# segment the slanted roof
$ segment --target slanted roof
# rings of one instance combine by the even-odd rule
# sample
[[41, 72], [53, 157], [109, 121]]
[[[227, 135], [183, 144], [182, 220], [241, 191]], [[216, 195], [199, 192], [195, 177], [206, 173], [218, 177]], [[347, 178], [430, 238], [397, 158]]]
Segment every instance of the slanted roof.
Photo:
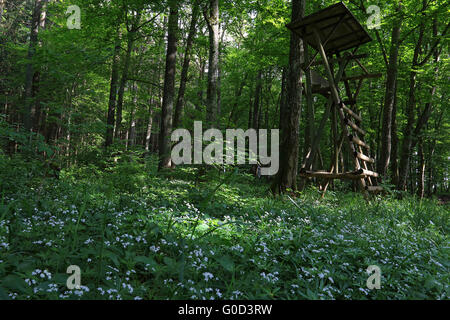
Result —
[[371, 37], [345, 5], [344, 3], [340, 2], [312, 14], [306, 17], [294, 21], [287, 25], [287, 28], [296, 33], [310, 45], [317, 50], [317, 44], [313, 30], [314, 28], [318, 30], [323, 44], [329, 34], [335, 29], [334, 33], [328, 40], [324, 48], [327, 53], [334, 53], [350, 49], [372, 41]]

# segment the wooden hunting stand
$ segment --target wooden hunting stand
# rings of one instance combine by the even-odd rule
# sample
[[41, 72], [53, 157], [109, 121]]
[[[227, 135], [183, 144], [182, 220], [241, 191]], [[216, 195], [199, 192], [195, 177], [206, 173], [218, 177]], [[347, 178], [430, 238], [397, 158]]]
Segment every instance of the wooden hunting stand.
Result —
[[[327, 181], [323, 190], [324, 194], [331, 179], [350, 179], [358, 182], [359, 189], [363, 192], [372, 191], [376, 192], [383, 190], [377, 184], [378, 173], [374, 172], [374, 159], [370, 157], [370, 147], [362, 140], [367, 133], [361, 128], [362, 118], [356, 107], [356, 100], [360, 92], [364, 79], [381, 77], [381, 74], [371, 74], [359, 59], [366, 58], [367, 54], [356, 55], [356, 51], [362, 45], [373, 40], [344, 4], [340, 2], [287, 25], [290, 30], [300, 36], [305, 43], [305, 61], [302, 67], [306, 75], [306, 95], [308, 106], [312, 111], [312, 94], [321, 94], [328, 99], [326, 110], [313, 138], [311, 146], [299, 174], [305, 178], [322, 178]], [[331, 167], [329, 171], [311, 171], [317, 153], [324, 127], [331, 114], [331, 126], [334, 138], [333, 145], [334, 149]], [[354, 159], [354, 171], [348, 172], [339, 172], [339, 155], [342, 151], [342, 145], [347, 139], [351, 155]], [[345, 71], [350, 61], [355, 61], [364, 73], [354, 76], [347, 76]], [[320, 65], [324, 67], [326, 74], [326, 80], [322, 78], [318, 72], [311, 70], [311, 67]], [[342, 83], [348, 100], [342, 100], [338, 83]], [[317, 51], [309, 60], [307, 44]], [[338, 122], [342, 131], [339, 140], [337, 135]], [[316, 61], [317, 54], [321, 56], [322, 61]], [[352, 93], [351, 84], [355, 85]], [[333, 70], [338, 70], [336, 74]]]

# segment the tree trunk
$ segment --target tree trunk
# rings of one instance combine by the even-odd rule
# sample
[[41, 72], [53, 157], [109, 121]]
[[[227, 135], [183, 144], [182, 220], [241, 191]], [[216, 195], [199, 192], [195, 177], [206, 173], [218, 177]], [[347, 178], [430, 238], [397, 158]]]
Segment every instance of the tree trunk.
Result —
[[219, 48], [219, 0], [210, 0], [209, 15], [205, 9], [204, 14], [208, 26], [210, 47], [209, 52], [208, 77], [206, 121], [208, 127], [212, 127], [216, 126], [217, 116], [217, 94], [218, 72]]
[[283, 67], [282, 74], [281, 94], [280, 101], [280, 111], [279, 128], [281, 129], [283, 122], [287, 115], [286, 114], [286, 109], [287, 93], [286, 95], [287, 89], [287, 80], [288, 72], [286, 67]]
[[261, 109], [260, 110], [260, 105], [262, 89], [262, 73], [261, 69], [258, 73], [256, 81], [255, 96], [253, 111], [252, 128], [257, 129], [259, 128], [259, 121]]
[[106, 148], [110, 146], [113, 142], [115, 118], [115, 113], [117, 92], [117, 88], [119, 67], [120, 43], [120, 31], [116, 39], [111, 72], [110, 91], [108, 108], [107, 123], [107, 127], [105, 145]]
[[[309, 68], [305, 71], [306, 79], [306, 102], [307, 106], [306, 111], [306, 124], [305, 128], [304, 151], [304, 156], [306, 157], [309, 150], [312, 146], [313, 142], [313, 138], [315, 131], [314, 127], [315, 121], [315, 115], [313, 102], [312, 87], [312, 80], [311, 69]], [[309, 50], [306, 42], [302, 45], [304, 46], [305, 62], [309, 64]]]
[[[377, 169], [379, 174], [386, 176], [391, 157], [392, 121], [392, 115], [396, 92], [395, 87], [398, 70], [398, 58], [400, 42], [401, 19], [397, 19], [394, 23], [393, 30], [392, 28], [391, 45], [389, 59], [389, 63], [387, 67], [387, 71], [386, 90], [384, 104], [382, 129], [381, 145], [380, 155]], [[398, 15], [401, 9], [401, 3], [396, 11]]]
[[[41, 74], [40, 70], [36, 70], [33, 79], [33, 92], [32, 94], [35, 99], [34, 104], [34, 109], [32, 113], [32, 128], [34, 132], [39, 133], [41, 118], [42, 111], [41, 110], [41, 101], [39, 95], [39, 91], [41, 78]], [[45, 6], [48, 0], [44, 0], [44, 5], [41, 11], [39, 27], [40, 31], [45, 28], [46, 20], [46, 16], [47, 14]], [[41, 45], [41, 43], [38, 44]]]
[[399, 175], [399, 179], [398, 188], [401, 190], [406, 190], [410, 159], [412, 140], [412, 134], [415, 117], [416, 98], [415, 94], [416, 86], [417, 69], [419, 54], [421, 50], [425, 28], [424, 22], [422, 22], [420, 26], [419, 35], [415, 48], [410, 75], [409, 94], [406, 110], [407, 122], [404, 132], [404, 136], [400, 158]]
[[0, 24], [1, 22], [4, 10], [4, 5], [5, 7], [6, 0], [0, 0]]
[[151, 99], [148, 111], [148, 118], [146, 134], [145, 141], [145, 149], [146, 153], [148, 153], [150, 149], [151, 134], [152, 130], [153, 120], [153, 109], [154, 111], [153, 104], [154, 101], [152, 97]]
[[134, 40], [134, 32], [129, 32], [127, 36], [127, 49], [121, 78], [120, 83], [118, 94], [117, 103], [115, 131], [115, 137], [116, 139], [120, 138], [121, 131], [122, 117], [123, 107], [123, 103], [125, 88], [127, 81], [130, 62], [131, 54], [133, 50]]
[[423, 149], [423, 140], [424, 139], [420, 138], [419, 143], [418, 150], [419, 166], [418, 171], [419, 175], [418, 184], [418, 195], [421, 200], [424, 196], [425, 184], [425, 159]]
[[198, 1], [194, 1], [192, 14], [188, 36], [187, 40], [182, 69], [180, 83], [176, 105], [175, 110], [173, 123], [173, 127], [176, 128], [179, 126], [181, 117], [183, 112], [184, 102], [184, 97], [186, 88], [188, 72], [190, 63], [190, 56], [193, 43], [195, 37], [198, 18], [200, 10]]
[[227, 127], [228, 129], [232, 121], [236, 122], [238, 120], [237, 117], [238, 113], [236, 111], [236, 107], [237, 109], [239, 103], [239, 99], [242, 95], [242, 92], [246, 83], [247, 78], [247, 74], [246, 73], [240, 84], [238, 88], [236, 88], [235, 95], [235, 102], [230, 113], [229, 119], [227, 125]]
[[397, 109], [398, 99], [397, 95], [398, 87], [398, 80], [396, 80], [395, 89], [396, 93], [394, 95], [394, 101], [392, 113], [392, 121], [391, 130], [392, 128], [391, 137], [391, 159], [390, 163], [391, 167], [391, 178], [392, 184], [397, 185], [398, 183], [398, 146], [397, 123]]
[[[437, 18], [435, 17], [433, 21], [433, 39], [436, 45], [431, 50], [424, 60], [419, 63], [418, 59], [422, 49], [422, 45], [424, 37], [425, 26], [425, 22], [421, 22], [418, 40], [415, 49], [412, 64], [412, 70], [410, 74], [410, 90], [407, 108], [407, 125], [406, 125], [400, 160], [399, 179], [398, 188], [401, 190], [406, 190], [406, 183], [409, 166], [411, 153], [417, 142], [417, 137], [419, 136], [422, 129], [427, 123], [431, 113], [432, 99], [436, 89], [433, 87], [431, 90], [431, 96], [430, 100], [426, 105], [418, 120], [415, 130], [413, 132], [413, 126], [415, 119], [416, 96], [415, 95], [417, 68], [426, 63], [431, 54], [434, 54], [435, 59], [435, 63], [439, 63], [439, 51], [436, 44], [441, 40], [438, 38], [437, 23]], [[427, 3], [425, 0], [423, 2], [423, 9], [425, 10]], [[438, 69], [436, 65], [435, 73], [438, 77]], [[447, 31], [449, 25], [448, 24], [443, 34]]]
[[[297, 34], [292, 32], [290, 36], [289, 68], [287, 82], [287, 97], [284, 114], [286, 115], [281, 122], [281, 134], [280, 149], [284, 151], [280, 155], [280, 168], [277, 177], [272, 186], [272, 191], [275, 193], [283, 192], [287, 189], [297, 190], [296, 177], [297, 179], [299, 148], [299, 127], [301, 112], [302, 84], [301, 86], [302, 74], [301, 65], [303, 58], [302, 42], [300, 38]], [[292, 0], [292, 22], [304, 16], [305, 8], [305, 0]]]
[[138, 106], [138, 87], [135, 81], [133, 84], [133, 90], [134, 94], [132, 108], [130, 115], [130, 123], [129, 136], [129, 140], [128, 147], [131, 147], [135, 145], [136, 139], [136, 116], [135, 118], [137, 108]]
[[168, 25], [168, 38], [164, 84], [163, 100], [161, 114], [161, 121], [160, 123], [161, 127], [159, 141], [160, 139], [159, 152], [159, 169], [171, 167], [172, 166], [171, 157], [171, 143], [172, 119], [175, 91], [176, 62], [177, 44], [178, 20], [178, 4], [176, 0], [170, 0], [170, 11]]
[[32, 117], [33, 111], [33, 100], [32, 102], [33, 87], [34, 69], [32, 60], [35, 54], [38, 40], [38, 34], [42, 8], [45, 2], [44, 0], [34, 0], [34, 7], [32, 15], [30, 33], [30, 40], [29, 44], [27, 57], [28, 61], [26, 67], [25, 90], [25, 108], [23, 112], [23, 117], [25, 130], [29, 132], [31, 130], [33, 121]]

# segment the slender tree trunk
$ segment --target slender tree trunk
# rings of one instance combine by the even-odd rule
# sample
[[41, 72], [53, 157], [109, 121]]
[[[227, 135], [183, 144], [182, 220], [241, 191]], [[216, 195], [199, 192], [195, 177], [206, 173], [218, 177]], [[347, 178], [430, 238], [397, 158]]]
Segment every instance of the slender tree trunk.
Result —
[[280, 112], [279, 127], [280, 130], [282, 126], [284, 120], [287, 116], [286, 114], [287, 108], [286, 110], [287, 97], [287, 93], [286, 95], [287, 89], [287, 81], [288, 71], [286, 67], [283, 67], [282, 74], [281, 94], [280, 101]]
[[[392, 137], [392, 115], [396, 92], [395, 87], [398, 70], [398, 57], [400, 42], [400, 34], [402, 19], [397, 19], [394, 23], [393, 30], [392, 28], [391, 45], [389, 59], [389, 63], [387, 67], [387, 71], [386, 90], [384, 104], [382, 129], [381, 132], [381, 146], [380, 155], [378, 163], [378, 173], [385, 177], [387, 173], [391, 157], [391, 149], [392, 145], [391, 141]], [[401, 3], [396, 11], [399, 15], [401, 8]]]
[[420, 137], [418, 149], [419, 166], [419, 170], [418, 188], [418, 195], [421, 200], [424, 196], [425, 186], [425, 158], [423, 148], [423, 139], [421, 138]]
[[115, 119], [115, 113], [117, 92], [117, 88], [119, 68], [120, 44], [120, 32], [119, 32], [115, 42], [115, 47], [113, 57], [112, 67], [111, 72], [110, 91], [108, 108], [107, 123], [106, 137], [105, 142], [105, 148], [109, 147], [113, 143]]
[[[391, 130], [392, 128], [391, 137], [391, 159], [390, 163], [391, 167], [391, 177], [392, 184], [397, 185], [398, 183], [398, 145], [397, 122], [397, 110], [398, 98], [396, 92], [394, 96], [394, 101], [392, 113], [392, 121]], [[398, 80], [396, 80], [395, 90], [397, 93], [398, 87]]]
[[[416, 98], [415, 93], [417, 70], [420, 66], [424, 65], [433, 54], [436, 66], [435, 71], [435, 79], [438, 79], [438, 73], [439, 51], [437, 45], [450, 26], [448, 23], [447, 26], [441, 37], [438, 37], [437, 22], [437, 18], [435, 15], [433, 22], [433, 40], [435, 44], [426, 56], [423, 61], [419, 63], [418, 59], [422, 49], [422, 45], [424, 37], [425, 26], [425, 22], [421, 22], [418, 41], [415, 48], [412, 64], [412, 70], [410, 74], [410, 90], [407, 108], [407, 123], [405, 131], [400, 162], [399, 179], [398, 188], [402, 190], [406, 190], [406, 182], [410, 157], [412, 151], [417, 143], [417, 139], [420, 135], [422, 129], [428, 121], [431, 114], [432, 102], [433, 97], [436, 91], [436, 87], [432, 86], [430, 100], [426, 105], [418, 120], [415, 128], [413, 132], [413, 126], [415, 119]], [[423, 9], [427, 8], [427, 1], [423, 0]]]
[[[272, 191], [275, 193], [283, 192], [287, 189], [297, 190], [297, 185], [296, 181], [298, 168], [299, 144], [299, 127], [301, 112], [302, 84], [301, 85], [302, 74], [301, 65], [303, 58], [302, 42], [298, 35], [292, 32], [290, 35], [289, 69], [287, 83], [287, 99], [284, 112], [286, 116], [282, 119], [281, 126], [281, 145], [280, 149], [284, 151], [280, 155], [280, 168], [277, 177], [272, 186]], [[305, 0], [292, 0], [292, 22], [303, 17], [305, 9]]]
[[205, 72], [205, 67], [206, 62], [203, 62], [200, 55], [199, 59], [200, 69], [198, 81], [198, 89], [197, 94], [199, 103], [196, 106], [196, 110], [201, 111], [202, 111], [202, 107], [204, 106], [204, 91], [203, 84]]
[[152, 132], [153, 119], [154, 101], [153, 96], [150, 101], [149, 107], [148, 110], [148, 118], [146, 134], [145, 143], [145, 149], [146, 153], [148, 153], [150, 149], [151, 134]]
[[[36, 70], [36, 71], [33, 77], [33, 94], [32, 94], [35, 99], [33, 112], [32, 113], [32, 127], [33, 131], [38, 133], [40, 125], [41, 117], [41, 100], [39, 96], [39, 92], [41, 77], [41, 70]], [[46, 17], [47, 12], [45, 7], [48, 0], [44, 0], [44, 4], [41, 12], [39, 25], [39, 29], [41, 30], [45, 29]], [[38, 44], [41, 45], [41, 43]]]
[[128, 76], [131, 54], [133, 50], [134, 42], [134, 32], [129, 32], [127, 36], [127, 47], [122, 74], [122, 75], [118, 92], [117, 104], [116, 113], [115, 136], [116, 140], [120, 138], [122, 121], [123, 106], [124, 94]]
[[[411, 146], [412, 150], [416, 145], [423, 129], [425, 128], [428, 122], [432, 112], [433, 102], [437, 89], [437, 84], [439, 76], [439, 69], [440, 53], [437, 48], [434, 53], [434, 62], [435, 66], [434, 73], [434, 84], [430, 90], [430, 94], [429, 101], [425, 105], [424, 109], [418, 118], [416, 126], [413, 133], [413, 138]], [[433, 35], [435, 39], [438, 35], [437, 24], [437, 19], [434, 19], [433, 26]]]
[[209, 15], [205, 9], [204, 14], [208, 26], [210, 47], [209, 52], [208, 77], [207, 100], [207, 105], [206, 120], [208, 127], [212, 127], [216, 126], [217, 116], [217, 99], [218, 71], [219, 49], [219, 0], [210, 0]]
[[181, 117], [183, 112], [184, 103], [184, 99], [186, 88], [189, 67], [190, 63], [190, 59], [191, 51], [193, 43], [196, 33], [198, 18], [200, 12], [199, 8], [200, 9], [198, 1], [194, 1], [192, 14], [188, 36], [186, 43], [184, 58], [182, 69], [178, 94], [175, 110], [173, 123], [173, 127], [176, 128], [179, 126]]
[[35, 0], [34, 5], [31, 22], [30, 35], [30, 39], [27, 57], [28, 61], [26, 67], [25, 90], [25, 109], [23, 113], [24, 126], [26, 131], [30, 131], [32, 127], [33, 119], [32, 120], [33, 108], [34, 105], [32, 100], [33, 88], [34, 69], [32, 60], [35, 54], [38, 41], [38, 34], [42, 8], [45, 2], [44, 0]]
[[434, 132], [434, 136], [435, 136], [432, 141], [432, 143], [428, 144], [429, 146], [430, 151], [428, 153], [428, 161], [427, 159], [428, 167], [428, 184], [427, 193], [428, 197], [431, 197], [433, 193], [434, 179], [434, 167], [433, 165], [434, 161], [433, 161], [436, 148], [437, 140], [436, 136], [437, 137], [442, 128], [441, 126], [443, 118], [445, 112], [443, 111], [438, 118], [435, 123]]
[[237, 108], [239, 103], [239, 100], [242, 95], [243, 90], [246, 83], [247, 78], [247, 74], [246, 73], [240, 84], [238, 88], [236, 89], [235, 94], [235, 102], [230, 113], [229, 119], [227, 125], [227, 127], [228, 129], [232, 121], [236, 122], [238, 113], [236, 111]]
[[252, 88], [250, 88], [249, 99], [249, 106], [248, 123], [248, 127], [249, 129], [252, 128], [253, 119], [252, 112], [254, 106], [253, 105], [253, 101], [251, 91], [252, 93]]
[[4, 8], [6, 1], [7, 0], [0, 0], [0, 22], [1, 24], [2, 15], [3, 17]]
[[[404, 132], [404, 136], [400, 158], [399, 175], [399, 179], [398, 188], [401, 190], [406, 190], [409, 170], [410, 158], [412, 141], [413, 127], [415, 119], [416, 95], [415, 95], [418, 59], [422, 46], [425, 28], [425, 24], [423, 21], [420, 26], [418, 40], [415, 47], [410, 76], [409, 92], [408, 101], [406, 109], [407, 123]], [[425, 0], [424, 5], [425, 7]]]
[[129, 136], [129, 140], [128, 147], [132, 147], [135, 145], [136, 139], [136, 112], [138, 105], [138, 87], [135, 81], [133, 84], [133, 90], [134, 94], [132, 108], [130, 115], [130, 123]]
[[163, 100], [161, 114], [161, 122], [159, 154], [159, 169], [171, 167], [172, 166], [171, 157], [171, 143], [172, 121], [173, 109], [175, 94], [176, 59], [177, 49], [178, 16], [178, 0], [170, 0], [170, 8], [168, 32], [168, 41], [166, 59], [166, 64], [164, 84]]
[[[307, 106], [306, 111], [306, 119], [304, 149], [304, 156], [306, 157], [309, 150], [312, 146], [314, 137], [315, 129], [314, 130], [315, 120], [315, 115], [313, 102], [312, 87], [312, 80], [311, 69], [310, 68], [305, 72], [306, 80], [306, 102]], [[304, 46], [305, 62], [309, 64], [309, 50], [308, 46], [306, 42], [304, 42], [303, 45]]]
[[258, 73], [256, 81], [255, 96], [253, 111], [252, 127], [255, 129], [259, 129], [259, 120], [261, 109], [260, 110], [260, 105], [262, 89], [262, 73], [261, 69]]

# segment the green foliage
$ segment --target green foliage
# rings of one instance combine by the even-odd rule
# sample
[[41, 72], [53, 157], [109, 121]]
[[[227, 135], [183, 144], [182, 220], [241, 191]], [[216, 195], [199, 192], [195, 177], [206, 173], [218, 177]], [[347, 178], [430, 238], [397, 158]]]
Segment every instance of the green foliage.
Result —
[[[449, 299], [448, 208], [433, 201], [421, 201], [408, 197], [398, 201], [394, 196], [371, 200], [368, 204], [359, 194], [329, 192], [322, 201], [319, 192], [312, 188], [292, 199], [268, 196], [266, 184], [242, 172], [207, 170], [207, 181], [194, 183], [197, 169], [181, 167], [173, 171], [156, 173], [157, 159], [151, 156], [144, 163], [131, 155], [123, 154], [105, 170], [92, 165], [63, 171], [59, 181], [43, 180], [39, 193], [18, 174], [8, 174], [10, 166], [1, 166], [0, 231], [0, 299], [31, 299], [287, 299]], [[371, 291], [366, 288], [366, 268], [374, 263], [382, 269], [382, 289]], [[80, 266], [82, 286], [79, 290], [68, 290], [65, 284], [67, 267], [74, 264]], [[0, 163], [15, 161], [14, 166], [30, 173], [31, 167], [3, 156]], [[21, 184], [21, 188], [10, 188], [14, 183]]]

